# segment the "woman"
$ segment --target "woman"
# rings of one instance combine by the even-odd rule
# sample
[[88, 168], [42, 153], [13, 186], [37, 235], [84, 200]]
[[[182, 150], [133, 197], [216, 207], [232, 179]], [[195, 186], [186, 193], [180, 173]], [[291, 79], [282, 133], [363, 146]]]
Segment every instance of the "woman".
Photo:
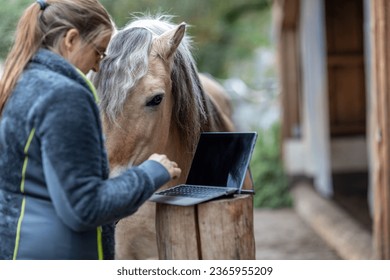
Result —
[[84, 74], [92, 70], [97, 72], [113, 30], [109, 15], [97, 0], [39, 0], [26, 9], [18, 24], [14, 44], [7, 58], [0, 86], [0, 259], [100, 259], [113, 257], [113, 222], [135, 212], [142, 203], [146, 201], [155, 190], [172, 178], [179, 176], [181, 172], [176, 163], [171, 161], [164, 155], [155, 154], [139, 166], [131, 168], [118, 177], [108, 179], [108, 166], [95, 90]]

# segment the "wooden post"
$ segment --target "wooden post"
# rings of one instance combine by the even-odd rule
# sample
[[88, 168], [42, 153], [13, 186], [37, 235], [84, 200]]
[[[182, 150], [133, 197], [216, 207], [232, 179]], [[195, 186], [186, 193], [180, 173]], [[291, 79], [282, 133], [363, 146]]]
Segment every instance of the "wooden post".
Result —
[[369, 138], [373, 139], [370, 149], [373, 151], [373, 165], [372, 169], [374, 202], [374, 221], [373, 230], [375, 257], [379, 259], [390, 259], [390, 94], [390, 50], [390, 2], [386, 0], [378, 0], [374, 1], [370, 1], [371, 19], [372, 65], [372, 83], [370, 105], [369, 112], [372, 112], [369, 116], [372, 127], [370, 131], [373, 135]]
[[198, 248], [197, 236], [196, 209], [195, 207], [184, 207], [158, 203], [156, 206], [156, 229], [157, 243], [159, 259], [200, 259]]
[[293, 138], [300, 137], [299, 131], [301, 120], [301, 111], [300, 104], [301, 100], [300, 91], [300, 68], [298, 43], [299, 39], [299, 34], [297, 28], [299, 14], [300, 0], [273, 0], [273, 13], [274, 23], [277, 31], [276, 35], [277, 43], [277, 69], [280, 77], [282, 112], [282, 139], [285, 140], [289, 138]]
[[253, 197], [249, 195], [238, 195], [233, 198], [216, 200], [193, 206], [184, 207], [161, 204], [157, 204], [156, 221], [157, 241], [159, 258], [172, 260], [177, 259], [222, 259], [226, 260], [230, 259], [234, 260], [243, 259], [255, 259], [255, 245], [253, 223]]

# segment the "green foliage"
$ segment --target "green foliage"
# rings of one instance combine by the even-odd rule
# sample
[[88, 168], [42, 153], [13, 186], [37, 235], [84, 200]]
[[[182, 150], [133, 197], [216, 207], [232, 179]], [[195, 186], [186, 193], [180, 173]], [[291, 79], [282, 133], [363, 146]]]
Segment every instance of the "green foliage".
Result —
[[[194, 47], [193, 52], [200, 72], [207, 72], [218, 78], [227, 78], [230, 69], [239, 61], [252, 59], [253, 50], [261, 46], [270, 46], [270, 14], [271, 0], [243, 0], [239, 2], [232, 0], [199, 0], [195, 1], [191, 0], [114, 0], [100, 0], [111, 15], [119, 28], [123, 27], [128, 21], [132, 20], [134, 14], [140, 13], [161, 14], [175, 15], [174, 23], [187, 22], [189, 25], [188, 32], [194, 39]], [[14, 31], [18, 20], [24, 8], [33, 2], [29, 0], [0, 0], [1, 7], [0, 12], [0, 38], [0, 60], [4, 59], [10, 48], [13, 38]]]
[[292, 199], [289, 193], [287, 177], [284, 172], [281, 159], [280, 148], [280, 139], [279, 137], [280, 127], [279, 123], [275, 123], [272, 127], [266, 130], [260, 130], [258, 133], [258, 138], [254, 153], [252, 157], [251, 168], [256, 193], [254, 199], [254, 206], [258, 208], [272, 208], [291, 207], [292, 203]]
[[18, 0], [10, 1], [0, 0], [1, 9], [0, 10], [0, 38], [1, 36], [0, 45], [0, 60], [4, 59], [8, 53], [11, 45], [13, 41], [14, 32], [18, 21], [23, 11], [28, 5], [32, 3], [30, 0]]
[[227, 78], [229, 67], [233, 67], [236, 62], [240, 60], [252, 58], [253, 50], [261, 46], [270, 46], [270, 33], [271, 16], [270, 9], [272, 0], [243, 0], [239, 2], [232, 0], [200, 0], [196, 1], [190, 0], [184, 0], [180, 1], [172, 0], [118, 0], [114, 1], [110, 0], [101, 0], [102, 4], [107, 8], [119, 28], [123, 26], [132, 19], [132, 14], [136, 13], [166, 14], [175, 16], [174, 21], [176, 23], [185, 22], [189, 24], [188, 32], [193, 38], [195, 43], [194, 50], [194, 56], [197, 62], [200, 71], [209, 73], [216, 77], [223, 78]]

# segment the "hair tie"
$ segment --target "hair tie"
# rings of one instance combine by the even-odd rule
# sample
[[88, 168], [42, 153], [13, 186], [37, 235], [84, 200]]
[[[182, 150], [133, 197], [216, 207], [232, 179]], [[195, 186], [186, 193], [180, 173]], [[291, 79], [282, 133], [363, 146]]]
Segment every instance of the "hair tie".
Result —
[[48, 5], [46, 1], [44, 0], [36, 0], [36, 1], [40, 6], [40, 10], [43, 10], [41, 11], [45, 10]]

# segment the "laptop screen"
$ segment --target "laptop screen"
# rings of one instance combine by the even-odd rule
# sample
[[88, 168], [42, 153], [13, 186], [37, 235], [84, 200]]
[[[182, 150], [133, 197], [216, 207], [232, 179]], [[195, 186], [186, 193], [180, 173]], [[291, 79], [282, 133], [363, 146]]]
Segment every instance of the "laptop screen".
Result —
[[202, 133], [198, 144], [187, 180], [187, 184], [195, 185], [218, 186], [237, 188], [241, 188], [248, 168], [251, 156], [255, 143], [257, 135], [255, 132], [242, 133], [222, 132], [212, 132], [208, 133]]

